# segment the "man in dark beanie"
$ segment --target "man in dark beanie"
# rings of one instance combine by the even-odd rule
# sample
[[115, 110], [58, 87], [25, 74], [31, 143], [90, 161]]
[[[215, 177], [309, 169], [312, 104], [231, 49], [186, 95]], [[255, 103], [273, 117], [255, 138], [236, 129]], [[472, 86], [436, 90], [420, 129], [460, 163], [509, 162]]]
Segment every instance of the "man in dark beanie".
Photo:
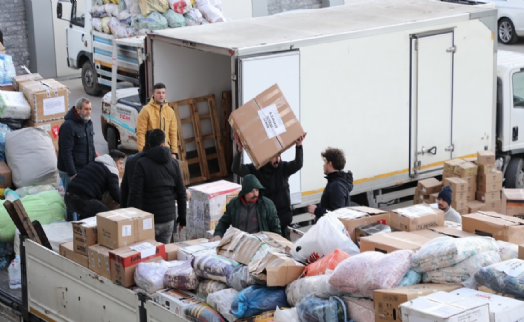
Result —
[[452, 199], [452, 190], [450, 186], [445, 186], [438, 195], [437, 201], [439, 209], [445, 212], [445, 220], [460, 223], [462, 222], [461, 215], [455, 210], [451, 207]]

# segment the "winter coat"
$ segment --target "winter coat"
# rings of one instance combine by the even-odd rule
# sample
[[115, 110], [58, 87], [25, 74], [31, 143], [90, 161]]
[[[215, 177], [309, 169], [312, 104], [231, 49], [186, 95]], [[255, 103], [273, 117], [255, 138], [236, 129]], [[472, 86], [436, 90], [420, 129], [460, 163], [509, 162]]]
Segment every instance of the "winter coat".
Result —
[[68, 111], [65, 117], [65, 121], [61, 126], [59, 130], [58, 149], [58, 161], [57, 166], [58, 170], [65, 172], [70, 176], [77, 174], [82, 168], [95, 159], [96, 155], [93, 136], [94, 136], [93, 124], [91, 120], [85, 122], [78, 114], [74, 107]]
[[137, 139], [138, 151], [142, 151], [145, 144], [145, 135], [148, 130], [156, 129], [160, 129], [165, 133], [166, 139], [166, 144], [170, 149], [172, 153], [178, 153], [178, 123], [173, 109], [166, 102], [161, 106], [155, 103], [154, 99], [153, 99], [145, 106], [144, 106], [138, 115], [137, 120]]
[[292, 216], [290, 196], [289, 177], [299, 171], [303, 165], [303, 146], [296, 146], [295, 158], [292, 162], [281, 161], [276, 169], [269, 163], [257, 170], [255, 166], [251, 163], [245, 165], [241, 165], [241, 154], [239, 153], [234, 156], [232, 167], [232, 172], [242, 177], [252, 173], [257, 178], [265, 189], [264, 195], [274, 203], [281, 221], [287, 225], [291, 224]]
[[215, 228], [214, 235], [222, 237], [230, 226], [240, 229], [239, 224], [240, 211], [242, 206], [242, 202], [241, 197], [252, 191], [254, 189], [259, 189], [259, 196], [256, 205], [257, 218], [259, 223], [259, 231], [267, 231], [279, 234], [281, 234], [280, 220], [278, 218], [276, 209], [272, 201], [264, 196], [264, 188], [255, 176], [251, 174], [244, 176], [242, 183], [242, 189], [237, 197], [233, 198], [226, 206], [226, 210]]
[[81, 170], [77, 174], [75, 178], [68, 184], [67, 192], [86, 199], [91, 199], [102, 200], [102, 196], [105, 191], [108, 191], [115, 202], [120, 203], [120, 195], [118, 171], [116, 164], [112, 158], [107, 154], [95, 159], [95, 161], [91, 162]]
[[144, 156], [144, 152], [140, 152], [128, 157], [125, 164], [125, 170], [120, 187], [120, 204], [121, 208], [128, 207], [128, 203], [129, 191], [132, 184], [133, 176], [135, 167], [138, 160]]
[[325, 177], [328, 181], [321, 198], [320, 204], [315, 211], [315, 216], [320, 217], [324, 215], [328, 211], [332, 211], [341, 208], [350, 206], [350, 193], [353, 188], [353, 176], [351, 171], [346, 172], [342, 171], [337, 171], [329, 174]]
[[[177, 219], [181, 226], [185, 226], [186, 212], [186, 190], [178, 162], [172, 158], [171, 153], [167, 147], [159, 146], [148, 149], [149, 150], [143, 152], [143, 156], [138, 160], [134, 168], [132, 183], [130, 190], [128, 202], [128, 207], [134, 207], [153, 214], [155, 219], [155, 223], [163, 223]], [[176, 214], [175, 200], [177, 201], [178, 207], [178, 220]]]

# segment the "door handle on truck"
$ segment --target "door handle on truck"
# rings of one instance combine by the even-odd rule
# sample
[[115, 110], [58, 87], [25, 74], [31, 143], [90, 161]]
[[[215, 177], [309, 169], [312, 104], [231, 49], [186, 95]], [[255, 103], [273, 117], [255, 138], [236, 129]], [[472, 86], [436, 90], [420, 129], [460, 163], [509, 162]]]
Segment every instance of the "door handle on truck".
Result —
[[433, 147], [426, 150], [423, 146], [420, 151], [416, 154], [423, 155], [426, 153], [429, 153], [435, 155], [436, 155], [437, 151], [437, 147], [435, 146], [433, 146]]
[[518, 127], [513, 127], [512, 132], [512, 141], [518, 141]]

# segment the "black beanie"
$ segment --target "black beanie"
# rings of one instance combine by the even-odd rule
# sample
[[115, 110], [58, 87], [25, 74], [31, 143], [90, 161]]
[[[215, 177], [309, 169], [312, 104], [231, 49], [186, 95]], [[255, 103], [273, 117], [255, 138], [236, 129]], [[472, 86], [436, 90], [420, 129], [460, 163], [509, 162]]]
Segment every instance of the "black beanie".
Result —
[[450, 186], [445, 186], [438, 195], [438, 198], [443, 200], [447, 202], [449, 206], [451, 206], [452, 200], [452, 190]]

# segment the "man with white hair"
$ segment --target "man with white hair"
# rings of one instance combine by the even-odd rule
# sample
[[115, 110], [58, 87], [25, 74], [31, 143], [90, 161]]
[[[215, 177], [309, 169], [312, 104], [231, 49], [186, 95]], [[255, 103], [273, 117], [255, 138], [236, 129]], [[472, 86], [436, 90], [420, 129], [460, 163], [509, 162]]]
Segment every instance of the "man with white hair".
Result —
[[[90, 100], [82, 97], [77, 100], [75, 106], [70, 109], [65, 117], [65, 121], [61, 126], [59, 130], [58, 147], [58, 162], [57, 166], [65, 191], [73, 178], [74, 179], [78, 172], [90, 162], [95, 160], [96, 154], [94, 143], [94, 134], [93, 125], [91, 119], [91, 112], [92, 108]], [[75, 220], [73, 212], [67, 208], [67, 216], [66, 220], [70, 221]]]

